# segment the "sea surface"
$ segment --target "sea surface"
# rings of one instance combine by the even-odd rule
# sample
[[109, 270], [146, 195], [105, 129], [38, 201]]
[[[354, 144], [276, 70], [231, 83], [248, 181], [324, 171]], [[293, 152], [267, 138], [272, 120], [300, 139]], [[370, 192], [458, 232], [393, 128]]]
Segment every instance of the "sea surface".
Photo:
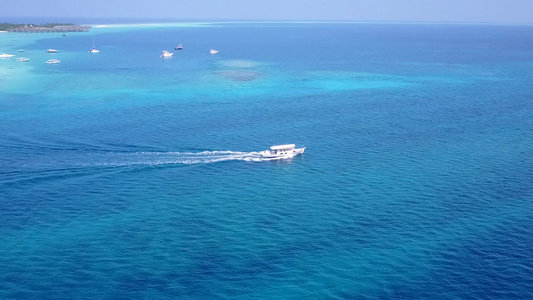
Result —
[[[0, 299], [533, 299], [533, 26], [501, 25], [358, 23], [167, 23], [163, 24], [114, 24], [93, 27], [88, 33], [46, 34], [0, 33], [0, 51], [30, 58], [29, 63], [0, 58]], [[255, 153], [284, 142], [307, 147], [304, 155], [284, 160], [262, 160]], [[100, 54], [88, 54], [93, 37]], [[161, 50], [175, 52], [171, 59], [160, 58]], [[58, 65], [45, 64], [50, 57], [62, 60]], [[58, 49], [58, 54], [45, 53], [48, 48]], [[216, 56], [208, 53], [211, 48], [221, 51]], [[172, 49], [183, 43], [183, 51]]]

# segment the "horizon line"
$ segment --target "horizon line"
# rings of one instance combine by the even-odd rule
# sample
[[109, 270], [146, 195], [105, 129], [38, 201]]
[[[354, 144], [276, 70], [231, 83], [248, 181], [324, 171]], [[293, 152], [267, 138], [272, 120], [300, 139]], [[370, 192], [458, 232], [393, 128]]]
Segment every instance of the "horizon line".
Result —
[[136, 20], [140, 21], [143, 20], [160, 23], [391, 23], [422, 24], [477, 24], [481, 25], [485, 24], [504, 25], [533, 25], [533, 21], [529, 22], [522, 22], [518, 21], [514, 22], [502, 21], [448, 21], [436, 20], [432, 21], [426, 20], [355, 20], [341, 19], [337, 20], [309, 19], [221, 19], [184, 18], [162, 17], [88, 17], [84, 16], [72, 17], [42, 16], [43, 17], [11, 16], [0, 16], [0, 23], [10, 23], [3, 19], [50, 19], [52, 20], [47, 22], [56, 22], [62, 19], [72, 20], [73, 19], [92, 19], [124, 21], [129, 20], [131, 21]]

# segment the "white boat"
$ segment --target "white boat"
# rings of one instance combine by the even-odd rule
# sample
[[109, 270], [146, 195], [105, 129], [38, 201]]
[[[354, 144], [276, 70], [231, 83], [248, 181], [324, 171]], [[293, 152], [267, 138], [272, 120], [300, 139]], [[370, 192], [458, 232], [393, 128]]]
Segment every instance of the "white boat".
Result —
[[49, 49], [48, 48], [47, 53], [56, 53], [59, 52], [55, 49]]
[[178, 46], [173, 49], [177, 50], [182, 50], [183, 49], [182, 44], [179, 44]]
[[161, 57], [166, 58], [170, 57], [174, 54], [173, 53], [166, 50], [163, 50], [161, 56]]
[[93, 37], [93, 48], [88, 51], [91, 53], [99, 53], [99, 51], [100, 50], [96, 49], [94, 39]]
[[297, 155], [303, 154], [306, 148], [306, 147], [301, 148], [297, 148], [296, 149], [295, 144], [287, 144], [283, 145], [275, 145], [270, 147], [270, 150], [266, 150], [259, 152], [260, 155], [265, 158], [291, 158]]
[[21, 62], [27, 62], [31, 59], [25, 57], [21, 57], [16, 59], [18, 60], [16, 61]]
[[2, 53], [1, 55], [0, 53], [0, 58], [11, 58], [16, 56], [12, 54], [10, 54]]
[[220, 53], [219, 52], [219, 51], [214, 49], [210, 49], [210, 54], [212, 55]]
[[61, 61], [58, 59], [50, 59], [45, 63], [50, 64], [59, 64]]

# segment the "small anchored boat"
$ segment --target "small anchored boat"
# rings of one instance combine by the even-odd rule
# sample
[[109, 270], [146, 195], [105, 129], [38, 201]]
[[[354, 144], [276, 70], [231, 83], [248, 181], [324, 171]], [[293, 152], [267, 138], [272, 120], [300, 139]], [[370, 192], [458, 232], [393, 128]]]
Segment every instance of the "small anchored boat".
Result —
[[50, 64], [59, 64], [61, 61], [58, 59], [50, 59], [45, 63]]
[[49, 49], [48, 48], [47, 53], [56, 53], [59, 51], [55, 49]]
[[182, 44], [179, 44], [178, 46], [173, 49], [177, 50], [182, 50], [183, 49]]
[[219, 51], [214, 49], [210, 49], [210, 54], [212, 55], [220, 53], [219, 52]]
[[174, 54], [173, 53], [166, 50], [163, 50], [161, 56], [161, 57], [166, 58], [170, 57]]
[[1, 55], [0, 53], [0, 58], [11, 58], [16, 56], [14, 54], [10, 54], [2, 53]]
[[21, 57], [16, 59], [18, 60], [16, 61], [21, 62], [27, 62], [31, 59], [25, 57]]
[[275, 145], [270, 147], [270, 150], [266, 150], [259, 152], [260, 155], [265, 158], [291, 158], [297, 155], [303, 154], [306, 148], [307, 147], [297, 148], [296, 148], [295, 144], [287, 144], [283, 145]]

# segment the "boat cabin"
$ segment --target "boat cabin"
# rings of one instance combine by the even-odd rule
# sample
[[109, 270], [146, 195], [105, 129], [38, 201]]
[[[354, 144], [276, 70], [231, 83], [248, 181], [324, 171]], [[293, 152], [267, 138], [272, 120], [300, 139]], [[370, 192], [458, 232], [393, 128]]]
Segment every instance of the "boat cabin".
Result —
[[284, 145], [278, 145], [272, 146], [270, 147], [271, 151], [271, 153], [276, 154], [286, 154], [291, 151], [294, 151], [295, 149], [295, 144], [288, 144]]

